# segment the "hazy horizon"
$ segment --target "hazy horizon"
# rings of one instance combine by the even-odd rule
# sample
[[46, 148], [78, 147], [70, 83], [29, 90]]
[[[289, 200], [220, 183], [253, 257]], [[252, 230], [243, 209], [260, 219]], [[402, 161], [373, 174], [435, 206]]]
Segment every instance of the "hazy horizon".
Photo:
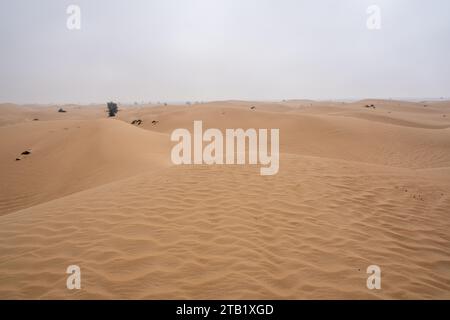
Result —
[[[185, 101], [313, 99], [318, 100], [356, 100], [365, 98], [430, 99], [450, 96], [450, 42], [449, 2], [444, 0], [421, 1], [393, 0], [368, 1], [364, 0], [275, 1], [235, 0], [143, 1], [103, 0], [57, 1], [45, 0], [38, 2], [0, 0], [1, 67], [0, 88], [0, 102], [49, 104], [54, 103], [90, 104], [112, 100], [127, 103]], [[69, 30], [66, 25], [69, 15], [66, 11], [71, 4], [81, 7], [81, 30]], [[366, 22], [370, 15], [366, 11], [371, 4], [380, 7], [381, 26], [380, 30], [368, 30]]]

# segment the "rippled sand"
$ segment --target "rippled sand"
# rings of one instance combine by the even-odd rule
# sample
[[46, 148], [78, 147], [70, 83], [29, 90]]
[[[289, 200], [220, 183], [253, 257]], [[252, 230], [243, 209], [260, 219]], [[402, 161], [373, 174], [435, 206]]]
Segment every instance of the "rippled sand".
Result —
[[[67, 114], [57, 114], [55, 107], [0, 105], [0, 298], [63, 299], [135, 298], [270, 299], [346, 298], [355, 299], [450, 299], [450, 102], [418, 103], [374, 100], [351, 103], [299, 101], [281, 103], [221, 102], [191, 106], [155, 106], [123, 108], [117, 119], [105, 119], [104, 106], [66, 106]], [[177, 128], [192, 128], [193, 120], [202, 120], [205, 128], [280, 128], [280, 170], [276, 176], [259, 176], [259, 166], [172, 166], [170, 160], [170, 133]], [[377, 264], [382, 269], [382, 290], [367, 290], [366, 267]], [[81, 266], [81, 290], [66, 289], [66, 267], [73, 264]], [[130, 125], [133, 119], [144, 120], [141, 126]], [[15, 160], [23, 151], [29, 149], [32, 153]], [[368, 103], [376, 105], [375, 109], [363, 107]]]

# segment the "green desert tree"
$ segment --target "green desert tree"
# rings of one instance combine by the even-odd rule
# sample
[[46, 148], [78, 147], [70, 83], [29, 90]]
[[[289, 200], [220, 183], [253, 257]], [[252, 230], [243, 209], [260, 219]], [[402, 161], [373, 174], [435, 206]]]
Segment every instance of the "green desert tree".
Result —
[[119, 110], [117, 104], [113, 102], [108, 102], [107, 105], [108, 113], [109, 117], [115, 117], [115, 116]]

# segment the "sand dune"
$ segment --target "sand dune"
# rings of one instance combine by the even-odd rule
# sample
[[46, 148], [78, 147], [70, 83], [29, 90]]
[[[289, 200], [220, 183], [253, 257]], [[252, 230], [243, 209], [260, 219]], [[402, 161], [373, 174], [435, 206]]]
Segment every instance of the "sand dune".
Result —
[[[0, 157], [2, 172], [0, 202], [0, 214], [4, 214], [109, 182], [147, 171], [154, 171], [169, 164], [169, 142], [165, 135], [139, 129], [117, 120], [101, 119], [97, 120], [68, 120], [29, 122], [0, 127], [2, 153]], [[25, 150], [31, 150], [31, 154], [18, 161], [15, 159]]]
[[[216, 103], [208, 106], [201, 105], [174, 110], [170, 110], [164, 113], [151, 111], [139, 116], [144, 121], [141, 127], [151, 130], [168, 134], [177, 128], [192, 128], [193, 120], [202, 120], [205, 128], [218, 128], [222, 130], [229, 128], [281, 128], [280, 148], [283, 153], [289, 153], [334, 158], [378, 164], [417, 168], [437, 167], [446, 166], [450, 163], [450, 142], [448, 138], [450, 133], [450, 121], [444, 117], [445, 123], [431, 128], [424, 125], [412, 126], [403, 122], [395, 122], [392, 117], [387, 120], [382, 118], [374, 120], [373, 113], [369, 112], [368, 118], [343, 116], [347, 114], [348, 110], [363, 109], [362, 104], [347, 106], [342, 110], [337, 107], [343, 114], [323, 112], [319, 114], [312, 114], [291, 112], [276, 112], [272, 110], [268, 111], [270, 104], [258, 105], [254, 111], [249, 108], [256, 103], [240, 104], [236, 106], [223, 105]], [[133, 115], [120, 115], [129, 122]], [[408, 116], [412, 111], [407, 110], [402, 112]], [[159, 121], [155, 126], [151, 121]], [[273, 108], [278, 111], [278, 104]], [[331, 107], [324, 105], [327, 110]]]
[[[42, 107], [0, 106], [1, 187], [0, 202], [0, 298], [67, 299], [129, 298], [278, 299], [328, 298], [375, 299], [450, 299], [450, 287], [450, 128], [450, 102], [425, 103], [373, 100], [346, 103], [291, 100], [283, 102], [218, 102], [189, 106], [156, 106], [124, 108], [115, 120], [105, 118], [101, 106], [74, 108], [78, 111], [54, 116], [54, 107]], [[276, 176], [260, 176], [257, 166], [170, 165], [170, 132], [177, 128], [192, 128], [193, 120], [202, 120], [206, 128], [280, 128], [280, 170]], [[66, 290], [66, 266], [78, 264], [82, 271], [82, 290]], [[382, 268], [382, 290], [368, 290], [366, 268], [374, 263]], [[27, 148], [33, 150], [19, 162], [14, 159]], [[141, 125], [130, 125], [135, 118], [143, 121]], [[46, 120], [31, 121], [30, 114]], [[364, 108], [365, 104], [375, 104], [375, 109]]]

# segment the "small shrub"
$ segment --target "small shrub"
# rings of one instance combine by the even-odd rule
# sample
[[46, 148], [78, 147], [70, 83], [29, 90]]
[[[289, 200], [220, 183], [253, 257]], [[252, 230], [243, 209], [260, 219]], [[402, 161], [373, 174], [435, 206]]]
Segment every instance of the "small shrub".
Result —
[[107, 110], [109, 117], [115, 117], [115, 116], [119, 110], [117, 104], [113, 102], [108, 102], [107, 105]]

